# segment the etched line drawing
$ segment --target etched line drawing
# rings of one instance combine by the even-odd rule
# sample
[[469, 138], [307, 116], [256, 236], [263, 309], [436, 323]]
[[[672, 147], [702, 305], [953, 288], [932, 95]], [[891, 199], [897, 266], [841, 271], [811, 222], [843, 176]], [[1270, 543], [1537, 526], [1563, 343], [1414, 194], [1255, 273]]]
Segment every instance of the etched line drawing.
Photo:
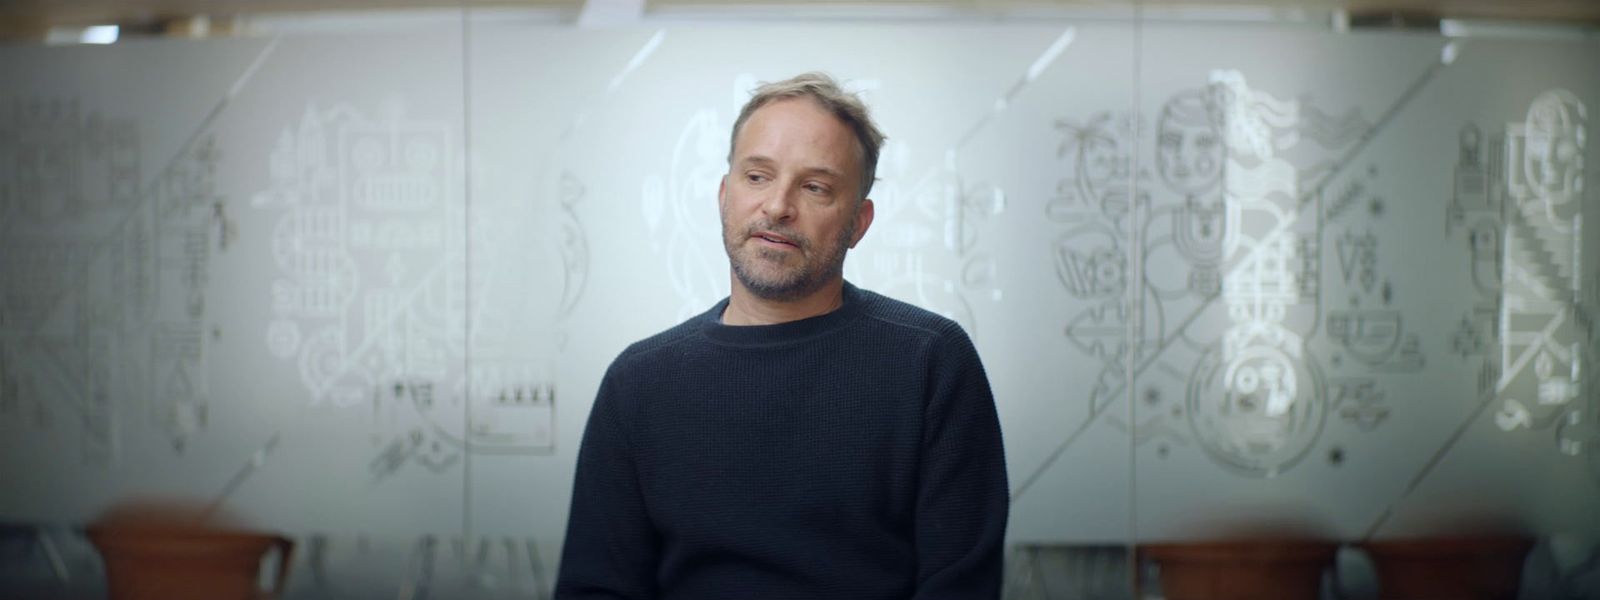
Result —
[[1414, 334], [1405, 334], [1402, 325], [1402, 316], [1399, 311], [1390, 309], [1376, 310], [1348, 310], [1328, 311], [1327, 330], [1329, 337], [1339, 343], [1346, 353], [1360, 362], [1387, 371], [1419, 371], [1425, 363], [1420, 353], [1418, 337]]
[[[279, 215], [270, 244], [280, 277], [272, 282], [274, 320], [267, 325], [264, 340], [269, 352], [296, 365], [312, 404], [344, 408], [371, 403], [376, 453], [368, 466], [374, 484], [411, 463], [435, 474], [456, 468], [468, 448], [474, 453], [543, 454], [553, 451], [554, 384], [531, 366], [515, 372], [501, 368], [518, 346], [503, 336], [504, 299], [522, 294], [508, 260], [492, 253], [471, 254], [473, 279], [467, 280], [466, 207], [459, 197], [460, 179], [451, 157], [458, 153], [457, 135], [449, 122], [409, 116], [401, 98], [393, 98], [369, 113], [343, 104], [325, 110], [309, 104], [299, 122], [281, 132], [268, 166], [272, 182], [251, 200], [255, 209]], [[536, 203], [551, 216], [548, 235], [520, 237], [543, 244], [535, 253], [552, 261], [555, 283], [537, 291], [548, 298], [538, 314], [556, 324], [579, 302], [588, 271], [587, 237], [575, 211], [584, 194], [582, 182], [563, 172], [546, 203]], [[543, 381], [542, 413], [525, 406], [511, 409], [494, 401], [497, 383], [512, 375], [524, 382]], [[504, 216], [510, 203], [485, 197], [475, 232], [493, 240], [515, 235], [514, 228], [483, 220]], [[468, 320], [476, 331], [472, 373], [464, 365]], [[464, 401], [473, 403], [472, 423], [461, 422]]]
[[1359, 235], [1348, 233], [1339, 237], [1337, 244], [1341, 272], [1346, 283], [1357, 282], [1364, 291], [1371, 293], [1374, 289], [1377, 277], [1377, 237], [1370, 232]]
[[1339, 418], [1354, 424], [1362, 431], [1371, 431], [1387, 419], [1391, 411], [1385, 402], [1386, 392], [1378, 387], [1378, 382], [1370, 378], [1352, 378], [1328, 381], [1331, 399], [1329, 409], [1336, 412]]
[[[276, 39], [267, 44], [148, 181], [140, 181], [142, 156], [138, 122], [82, 108], [80, 99], [11, 98], [9, 118], [0, 117], [0, 159], [17, 167], [0, 180], [0, 279], [21, 283], [0, 293], [0, 356], [10, 348], [11, 363], [0, 371], [0, 387], [24, 398], [52, 398], [52, 403], [78, 413], [83, 461], [100, 466], [117, 459], [124, 423], [117, 422], [118, 414], [142, 415], [181, 454], [188, 440], [205, 426], [210, 390], [206, 375], [205, 300], [213, 242], [208, 219], [222, 202], [213, 180], [219, 153], [210, 130], [213, 123], [276, 48]], [[119, 410], [115, 402], [134, 404], [134, 410]], [[35, 423], [48, 426], [50, 419], [35, 418]]]
[[1141, 396], [1142, 407], [1147, 411], [1147, 416], [1139, 419], [1135, 425], [1130, 426], [1126, 420], [1115, 413], [1107, 413], [1104, 418], [1108, 425], [1131, 436], [1135, 446], [1141, 446], [1153, 441], [1157, 442], [1157, 458], [1167, 458], [1173, 446], [1186, 447], [1191, 446], [1191, 436], [1181, 425], [1186, 411], [1184, 406], [1166, 401], [1164, 392], [1158, 387], [1148, 387]]
[[1326, 410], [1322, 385], [1315, 361], [1307, 356], [1302, 337], [1287, 325], [1288, 312], [1301, 301], [1301, 273], [1297, 273], [1295, 237], [1285, 230], [1297, 217], [1298, 205], [1282, 205], [1281, 200], [1299, 198], [1299, 177], [1291, 163], [1278, 155], [1298, 142], [1299, 104], [1284, 102], [1250, 88], [1239, 72], [1213, 72], [1211, 89], [1222, 96], [1224, 143], [1228, 150], [1224, 180], [1225, 206], [1230, 221], [1267, 223], [1274, 232], [1258, 239], [1248, 227], [1234, 227], [1223, 240], [1224, 256], [1254, 251], [1235, 266], [1223, 283], [1222, 300], [1232, 323], [1217, 346], [1200, 358], [1190, 379], [1187, 416], [1191, 427], [1207, 453], [1222, 464], [1252, 475], [1271, 477], [1296, 464], [1307, 453], [1320, 435]]
[[1366, 204], [1370, 206], [1373, 197], [1369, 195], [1369, 181], [1361, 178], [1353, 178], [1341, 187], [1330, 191], [1335, 194], [1332, 200], [1326, 203], [1323, 215], [1323, 221], [1330, 222], [1337, 220], [1358, 204]]
[[271, 159], [272, 186], [252, 199], [256, 209], [282, 212], [272, 233], [271, 248], [280, 277], [272, 283], [274, 323], [269, 325], [268, 348], [278, 354], [296, 351], [301, 377], [314, 402], [348, 406], [361, 400], [370, 385], [406, 374], [439, 378], [448, 370], [448, 356], [460, 355], [465, 324], [450, 315], [467, 314], [460, 278], [462, 206], [452, 198], [454, 171], [443, 157], [453, 155], [455, 143], [447, 123], [406, 118], [399, 102], [391, 102], [374, 118], [344, 106], [323, 110], [308, 105], [297, 128], [283, 131]]
[[[1530, 105], [1525, 122], [1508, 124], [1506, 139], [1506, 185], [1509, 200], [1504, 207], [1503, 281], [1499, 334], [1502, 365], [1517, 365], [1503, 371], [1499, 388], [1505, 400], [1495, 422], [1503, 429], [1548, 428], [1572, 409], [1581, 387], [1587, 335], [1575, 321], [1582, 290], [1579, 263], [1582, 243], [1581, 216], [1577, 201], [1583, 190], [1582, 164], [1585, 151], [1586, 108], [1569, 91], [1557, 89], [1541, 93]], [[1533, 373], [1524, 370], [1531, 361]]]
[[[1587, 334], [1575, 323], [1578, 301], [1582, 296], [1579, 255], [1582, 246], [1581, 215], [1574, 200], [1582, 197], [1585, 148], [1586, 107], [1570, 92], [1558, 89], [1542, 92], [1531, 101], [1524, 122], [1508, 124], [1505, 129], [1503, 161], [1491, 159], [1488, 165], [1503, 164], [1503, 171], [1485, 170], [1488, 207], [1464, 201], [1460, 212], [1452, 205], [1446, 219], [1469, 220], [1472, 208], [1483, 214], [1498, 208], [1500, 266], [1496, 345], [1500, 348], [1498, 360], [1486, 359], [1480, 373], [1479, 398], [1473, 409], [1368, 528], [1365, 537], [1373, 537], [1388, 521], [1397, 506], [1414, 492], [1482, 414], [1499, 400], [1491, 419], [1502, 431], [1549, 430], [1577, 413], [1579, 423], [1584, 419], [1575, 401], [1582, 386], [1581, 371], [1593, 370], [1592, 353], [1583, 352]], [[1474, 235], [1473, 274], [1481, 293], [1486, 287], [1478, 277], [1483, 259], [1476, 250], [1480, 238]], [[1462, 135], [1463, 147], [1470, 148], [1475, 141], [1470, 125]], [[1558, 433], [1557, 450], [1588, 449], [1583, 445], [1563, 444]], [[1463, 152], [1463, 163], [1476, 162], [1476, 153]], [[1504, 184], [1504, 200], [1496, 202], [1495, 190]], [[1590, 470], [1600, 481], [1600, 468]], [[1586, 460], [1593, 466], [1595, 450]], [[1495, 223], [1487, 218], [1477, 222]]]
[[[1227, 239], [1235, 235], [1225, 221], [1221, 235], [1225, 256], [1235, 253], [1236, 259], [1223, 261], [1220, 280], [1229, 281], [1236, 270], [1260, 268], [1256, 255], [1275, 250], [1282, 253], [1277, 260], [1299, 262], [1293, 254], [1297, 244], [1279, 242], [1273, 238], [1286, 233], [1294, 239], [1295, 219], [1290, 218], [1317, 204], [1315, 216], [1325, 214], [1316, 199], [1327, 197], [1329, 187], [1412, 99], [1435, 78], [1449, 62], [1442, 59], [1430, 65], [1409, 84], [1375, 121], [1368, 123], [1353, 111], [1340, 119], [1327, 118], [1302, 103], [1302, 114], [1311, 126], [1300, 128], [1301, 135], [1336, 153], [1334, 158], [1305, 167], [1301, 174], [1306, 178], [1299, 187], [1303, 191], [1290, 195], [1292, 202], [1288, 207], [1274, 210], [1270, 202], [1254, 204], [1278, 218], [1277, 225], [1250, 240], [1257, 244], [1241, 251], [1238, 241]], [[1174, 317], [1166, 319], [1167, 329], [1157, 333], [1157, 342], [1144, 344], [1152, 349], [1127, 369], [1126, 376], [1136, 379], [1153, 364], [1158, 364], [1163, 354], [1208, 347], [1205, 339], [1189, 339], [1197, 319], [1225, 296], [1225, 292], [1189, 298], [1186, 302], [1168, 301]], [[1013, 502], [1022, 497], [1093, 424], [1099, 412], [1089, 417], [1070, 430], [1038, 466], [1027, 469], [1012, 493]], [[1094, 208], [1070, 186], [1061, 186], [1067, 193], [1047, 208], [1047, 214], [1058, 221]], [[1264, 148], [1271, 143], [1271, 118], [1266, 125], [1257, 127], [1227, 125], [1229, 134], [1239, 138], [1243, 147]], [[1282, 190], [1262, 197], [1258, 194], [1272, 188], [1258, 185], [1252, 190], [1235, 188], [1236, 193], [1252, 192], [1261, 198], [1283, 198]], [[1239, 179], [1238, 184], [1263, 183], [1284, 180], [1280, 175], [1258, 177], [1256, 182]], [[1160, 247], [1156, 246], [1145, 253], [1147, 261], [1160, 260]], [[1381, 208], [1382, 200], [1374, 197], [1367, 204]], [[1289, 268], [1289, 282], [1296, 285], [1294, 268]], [[1150, 242], [1159, 244], [1167, 241], [1156, 236]], [[1152, 216], [1163, 214], [1158, 208], [1151, 211]], [[1125, 383], [1119, 380], [1115, 385], [1119, 390]], [[1160, 277], [1160, 272], [1153, 272], [1150, 277]], [[1294, 298], [1300, 298], [1299, 290], [1295, 289]], [[1255, 474], [1276, 473], [1258, 470]], [[1228, 181], [1227, 166], [1223, 180]], [[1281, 141], [1293, 139], [1286, 135]]]
[[869, 260], [846, 264], [846, 277], [868, 280], [881, 293], [899, 296], [960, 323], [971, 335], [978, 336], [978, 326], [972, 307], [973, 297], [983, 297], [996, 302], [1001, 298], [996, 265], [983, 244], [982, 233], [989, 218], [1005, 211], [1005, 193], [996, 186], [983, 182], [969, 183], [949, 164], [914, 179], [907, 174], [904, 144], [892, 143], [885, 151], [888, 169], [872, 192], [882, 229], [875, 231]]
[[[1096, 298], [1111, 297], [1121, 293], [1125, 284], [1125, 254], [1120, 248], [1114, 231], [1102, 224], [1089, 224], [1063, 234], [1055, 248], [1055, 255], [1058, 278], [1071, 294], [1080, 298]], [[1084, 250], [1076, 249], [1085, 246], [1089, 247]]]
[[[212, 136], [198, 135], [144, 187], [138, 183], [139, 137], [135, 122], [82, 111], [76, 100], [16, 100], [2, 154], [29, 157], [4, 187], [32, 194], [6, 203], [3, 271], [9, 284], [0, 302], [7, 326], [0, 330], [0, 347], [11, 347], [12, 364], [0, 374], [0, 388], [61, 398], [61, 405], [74, 407], [82, 419], [82, 459], [89, 464], [108, 465], [119, 452], [118, 400], [142, 407], [129, 414], [143, 413], [178, 453], [205, 424], [210, 393], [206, 377], [205, 298], [213, 249], [207, 220], [218, 200], [213, 179], [218, 153]], [[23, 347], [40, 348], [42, 352], [16, 352]], [[41, 200], [57, 204], [53, 209], [40, 205]]]
[[[642, 195], [647, 222], [654, 236], [652, 244], [660, 244], [660, 237], [666, 237], [664, 252], [668, 259], [667, 270], [672, 289], [679, 301], [678, 318], [685, 319], [703, 310], [727, 294], [729, 282], [721, 267], [713, 242], [720, 239], [715, 200], [720, 179], [726, 170], [724, 150], [727, 127], [720, 123], [716, 110], [700, 110], [689, 119], [674, 145], [669, 173], [666, 177], [652, 176], [645, 181]], [[662, 220], [659, 215], [668, 212], [671, 220]], [[657, 231], [667, 229], [665, 236]]]
[[1222, 463], [1248, 474], [1271, 477], [1291, 467], [1307, 454], [1320, 434], [1326, 409], [1322, 394], [1322, 384], [1314, 362], [1269, 346], [1254, 345], [1241, 350], [1230, 358], [1222, 351], [1206, 354], [1195, 368], [1196, 377], [1190, 381], [1187, 415], [1192, 429], [1206, 451]]

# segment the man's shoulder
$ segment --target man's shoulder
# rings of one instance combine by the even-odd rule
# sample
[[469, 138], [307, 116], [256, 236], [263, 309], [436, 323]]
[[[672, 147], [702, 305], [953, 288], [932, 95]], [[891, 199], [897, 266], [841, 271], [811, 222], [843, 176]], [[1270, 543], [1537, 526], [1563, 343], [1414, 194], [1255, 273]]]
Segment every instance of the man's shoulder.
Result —
[[903, 335], [939, 342], [970, 342], [964, 329], [955, 320], [910, 303], [868, 290], [858, 288], [864, 316], [891, 331], [896, 331]]
[[662, 354], [661, 351], [699, 339], [698, 333], [707, 317], [706, 312], [687, 319], [667, 329], [632, 343], [623, 350], [613, 362], [613, 368], [622, 367], [649, 360]]

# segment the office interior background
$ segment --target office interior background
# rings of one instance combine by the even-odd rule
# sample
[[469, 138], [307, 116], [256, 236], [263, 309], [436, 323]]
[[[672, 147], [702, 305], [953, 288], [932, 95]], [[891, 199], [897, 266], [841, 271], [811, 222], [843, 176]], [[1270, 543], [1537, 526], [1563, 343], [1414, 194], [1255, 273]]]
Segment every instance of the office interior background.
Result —
[[626, 345], [702, 311], [729, 292], [715, 201], [733, 119], [754, 85], [811, 70], [828, 71], [866, 99], [889, 137], [878, 172], [876, 222], [844, 267], [849, 281], [956, 319], [973, 338], [989, 373], [1005, 438], [1012, 497], [1005, 594], [1010, 598], [1159, 598], [1158, 565], [1130, 551], [1147, 544], [1273, 538], [1343, 542], [1322, 596], [1377, 598], [1368, 541], [1508, 535], [1532, 540], [1519, 583], [1521, 598], [1600, 598], [1600, 343], [1600, 203], [1585, 177], [1600, 171], [1591, 112], [1600, 109], [1600, 4], [1589, 2], [1384, 1], [1124, 2], [973, 0], [853, 3], [590, 0], [449, 3], [143, 0], [137, 2], [0, 2], [0, 347], [0, 592], [97, 598], [105, 571], [82, 528], [129, 503], [164, 502], [295, 540], [286, 598], [548, 598], [557, 571], [578, 442], [603, 370]]

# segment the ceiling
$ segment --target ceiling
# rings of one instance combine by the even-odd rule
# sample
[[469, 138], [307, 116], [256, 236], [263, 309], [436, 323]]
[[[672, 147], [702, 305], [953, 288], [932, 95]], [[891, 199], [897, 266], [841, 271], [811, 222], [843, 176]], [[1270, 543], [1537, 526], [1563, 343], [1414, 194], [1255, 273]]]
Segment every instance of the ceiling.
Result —
[[315, 16], [334, 13], [401, 12], [423, 9], [528, 10], [560, 20], [577, 20], [587, 5], [647, 18], [660, 15], [711, 17], [728, 12], [772, 18], [828, 11], [835, 15], [918, 15], [937, 18], [1024, 18], [1028, 15], [1083, 12], [1131, 14], [1133, 7], [1171, 14], [1227, 14], [1241, 10], [1309, 14], [1344, 12], [1356, 23], [1436, 23], [1440, 18], [1558, 22], [1600, 27], [1600, 0], [1031, 0], [819, 0], [427, 0], [0, 0], [0, 39], [43, 39], [52, 28], [118, 23], [126, 31], [154, 35], [195, 35], [193, 17], [205, 17], [211, 35], [228, 34], [229, 24], [261, 17]]

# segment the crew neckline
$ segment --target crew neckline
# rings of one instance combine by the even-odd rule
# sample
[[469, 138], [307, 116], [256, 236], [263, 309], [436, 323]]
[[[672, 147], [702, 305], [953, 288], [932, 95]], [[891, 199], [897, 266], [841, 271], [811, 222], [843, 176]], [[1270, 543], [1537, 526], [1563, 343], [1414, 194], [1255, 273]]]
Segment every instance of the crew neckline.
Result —
[[764, 325], [727, 325], [720, 320], [731, 300], [726, 297], [702, 315], [700, 331], [709, 339], [717, 343], [745, 346], [765, 346], [798, 343], [836, 330], [853, 319], [861, 313], [862, 296], [859, 289], [846, 280], [842, 287], [842, 304], [834, 310], [824, 314], [788, 322]]

